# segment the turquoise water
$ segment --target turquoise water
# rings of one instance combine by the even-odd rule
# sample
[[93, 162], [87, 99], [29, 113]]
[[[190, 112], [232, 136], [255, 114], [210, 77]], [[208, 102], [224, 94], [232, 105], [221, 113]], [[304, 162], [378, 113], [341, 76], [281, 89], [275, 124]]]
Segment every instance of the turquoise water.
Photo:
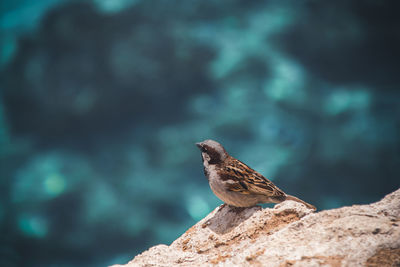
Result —
[[0, 266], [103, 266], [127, 261], [149, 247], [161, 243], [168, 244], [221, 203], [212, 193], [203, 174], [200, 153], [194, 143], [207, 139], [215, 139], [224, 145], [228, 152], [263, 174], [287, 193], [298, 196], [321, 209], [373, 202], [399, 187], [400, 140], [399, 135], [400, 101], [398, 68], [399, 20], [394, 7], [373, 1], [340, 1], [333, 4], [314, 1], [266, 2], [230, 1], [134, 1], [122, 0], [64, 1], [51, 0], [35, 3], [28, 1], [3, 1], [0, 11], [0, 172]]

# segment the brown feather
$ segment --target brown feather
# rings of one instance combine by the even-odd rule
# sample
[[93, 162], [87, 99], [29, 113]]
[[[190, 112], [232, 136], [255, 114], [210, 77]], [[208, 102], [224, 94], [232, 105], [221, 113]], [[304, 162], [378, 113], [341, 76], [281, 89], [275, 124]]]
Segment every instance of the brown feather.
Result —
[[238, 192], [244, 194], [258, 194], [267, 196], [272, 197], [280, 197], [285, 196], [285, 193], [276, 186], [270, 181], [260, 174], [242, 162], [230, 156], [224, 163], [224, 168], [220, 169], [219, 173], [222, 179], [226, 181], [229, 180], [237, 182], [228, 186], [228, 190]]

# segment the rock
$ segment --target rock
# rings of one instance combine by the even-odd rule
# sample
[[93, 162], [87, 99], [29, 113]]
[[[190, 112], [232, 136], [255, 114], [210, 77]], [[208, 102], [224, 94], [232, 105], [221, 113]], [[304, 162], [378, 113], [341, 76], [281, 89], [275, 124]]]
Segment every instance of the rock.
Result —
[[225, 206], [218, 207], [206, 217], [191, 228], [169, 246], [161, 245], [153, 247], [139, 255], [126, 265], [115, 265], [113, 266], [204, 266], [217, 264], [223, 266], [339, 266], [400, 266], [400, 189], [399, 189], [378, 202], [368, 205], [356, 205], [313, 213], [301, 204], [291, 201], [286, 201], [277, 205], [273, 209], [257, 207], [247, 208], [236, 208]]

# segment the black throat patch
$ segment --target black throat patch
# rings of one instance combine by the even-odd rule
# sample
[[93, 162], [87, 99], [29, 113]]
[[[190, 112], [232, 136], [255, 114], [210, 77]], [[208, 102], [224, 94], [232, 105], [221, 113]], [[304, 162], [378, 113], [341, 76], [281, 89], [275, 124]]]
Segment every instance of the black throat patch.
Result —
[[210, 157], [209, 164], [218, 164], [222, 162], [220, 153], [217, 152], [214, 148], [208, 147], [207, 148], [207, 152], [206, 152], [209, 156]]

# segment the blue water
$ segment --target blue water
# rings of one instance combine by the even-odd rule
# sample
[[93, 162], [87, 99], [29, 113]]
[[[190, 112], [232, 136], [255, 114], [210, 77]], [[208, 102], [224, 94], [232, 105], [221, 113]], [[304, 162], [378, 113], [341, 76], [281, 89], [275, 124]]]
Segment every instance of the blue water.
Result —
[[143, 250], [160, 243], [168, 244], [221, 203], [212, 193], [203, 174], [200, 153], [193, 143], [212, 138], [223, 144], [228, 152], [263, 174], [285, 191], [317, 206], [319, 210], [376, 201], [399, 187], [400, 139], [399, 47], [398, 28], [400, 20], [395, 11], [396, 2], [383, 5], [375, 1], [341, 1], [333, 3], [310, 1], [281, 2], [215, 1], [96, 0], [90, 1], [3, 1], [0, 14], [0, 266], [102, 266], [125, 263]]

